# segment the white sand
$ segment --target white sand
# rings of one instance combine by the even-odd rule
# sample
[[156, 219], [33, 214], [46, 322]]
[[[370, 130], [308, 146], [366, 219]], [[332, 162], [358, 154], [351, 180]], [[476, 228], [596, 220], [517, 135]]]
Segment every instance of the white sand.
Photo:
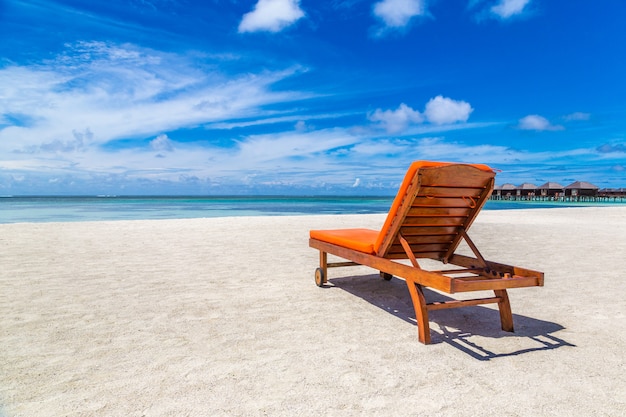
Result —
[[309, 228], [381, 227], [384, 215], [233, 218], [215, 219], [0, 225], [0, 416], [331, 416], [335, 415], [426, 416], [625, 416], [626, 408], [626, 208], [581, 208], [513, 211], [482, 211], [470, 233], [486, 258], [546, 272], [546, 287], [510, 290], [516, 332], [501, 332], [495, 305], [431, 312], [432, 345], [419, 344], [410, 298], [403, 280], [382, 281], [372, 269], [361, 267], [330, 269], [331, 288], [316, 288], [313, 277], [319, 253], [307, 246]]

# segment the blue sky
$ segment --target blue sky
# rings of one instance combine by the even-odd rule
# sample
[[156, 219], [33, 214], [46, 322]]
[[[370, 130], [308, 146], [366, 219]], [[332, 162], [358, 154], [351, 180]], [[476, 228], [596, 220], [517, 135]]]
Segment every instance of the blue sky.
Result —
[[626, 187], [626, 29], [626, 3], [622, 0], [207, 0], [0, 0], [0, 195], [65, 194], [394, 194], [410, 161], [420, 159], [485, 163], [499, 170], [497, 184], [589, 181], [601, 187]]

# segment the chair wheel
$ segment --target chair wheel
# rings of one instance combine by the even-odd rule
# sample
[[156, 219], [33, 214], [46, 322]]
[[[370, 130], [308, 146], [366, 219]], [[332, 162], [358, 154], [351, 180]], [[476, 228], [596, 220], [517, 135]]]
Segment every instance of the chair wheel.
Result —
[[393, 277], [393, 275], [385, 272], [382, 272], [381, 270], [380, 274], [381, 278], [382, 278], [387, 281], [390, 281]]
[[323, 270], [321, 269], [323, 268], [317, 268], [315, 271], [315, 282], [318, 287], [323, 287], [325, 279]]

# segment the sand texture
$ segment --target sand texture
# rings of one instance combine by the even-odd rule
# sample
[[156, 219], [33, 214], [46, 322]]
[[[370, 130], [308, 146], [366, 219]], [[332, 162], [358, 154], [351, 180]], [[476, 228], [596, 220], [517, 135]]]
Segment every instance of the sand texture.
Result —
[[[626, 416], [626, 208], [594, 208], [482, 211], [469, 233], [486, 259], [545, 271], [545, 287], [510, 290], [516, 333], [501, 332], [495, 305], [431, 312], [432, 345], [419, 344], [413, 310], [405, 282], [396, 278], [389, 282], [379, 279], [377, 272], [365, 267], [332, 268], [328, 288], [317, 288], [313, 279], [319, 252], [308, 247], [309, 228], [381, 227], [384, 215], [273, 217], [0, 225], [0, 416], [499, 416]], [[429, 291], [427, 297], [446, 297]]]

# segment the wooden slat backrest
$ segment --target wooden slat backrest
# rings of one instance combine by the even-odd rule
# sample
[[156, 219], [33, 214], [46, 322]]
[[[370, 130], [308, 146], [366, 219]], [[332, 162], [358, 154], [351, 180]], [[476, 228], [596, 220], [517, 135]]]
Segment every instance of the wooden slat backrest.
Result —
[[378, 255], [386, 258], [405, 259], [407, 256], [399, 241], [400, 234], [404, 237], [417, 258], [429, 258], [446, 261], [454, 253], [462, 238], [461, 231], [468, 229], [492, 193], [493, 189], [495, 173], [464, 164], [456, 164], [437, 167], [423, 167], [417, 170], [396, 213], [388, 229], [383, 231], [386, 235], [377, 250]]

